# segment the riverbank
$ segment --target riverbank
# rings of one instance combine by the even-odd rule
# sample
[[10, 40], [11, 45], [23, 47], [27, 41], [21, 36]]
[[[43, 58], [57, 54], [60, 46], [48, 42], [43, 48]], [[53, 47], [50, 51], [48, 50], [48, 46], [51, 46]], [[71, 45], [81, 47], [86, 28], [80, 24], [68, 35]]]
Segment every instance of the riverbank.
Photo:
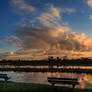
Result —
[[62, 87], [54, 86], [56, 87], [48, 85], [39, 84], [25, 83], [19, 83], [11, 82], [5, 83], [1, 81], [0, 84], [0, 92], [92, 92], [92, 89], [75, 89], [66, 87]]

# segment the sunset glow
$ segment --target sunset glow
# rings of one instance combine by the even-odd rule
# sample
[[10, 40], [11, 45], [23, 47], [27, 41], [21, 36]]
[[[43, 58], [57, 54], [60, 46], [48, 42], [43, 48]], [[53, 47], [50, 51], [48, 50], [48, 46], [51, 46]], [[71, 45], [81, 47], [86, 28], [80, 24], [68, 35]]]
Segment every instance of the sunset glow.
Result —
[[1, 26], [0, 31], [0, 59], [24, 59], [28, 60], [35, 59], [45, 59], [49, 57], [47, 56], [54, 56], [54, 57], [58, 56], [60, 57], [67, 56], [67, 58], [79, 58], [83, 57], [92, 58], [92, 10], [92, 0], [45, 0], [18, 0], [9, 0], [5, 1], [1, 0], [0, 3], [2, 8], [1, 9], [2, 12], [0, 20], [4, 23], [0, 22]]

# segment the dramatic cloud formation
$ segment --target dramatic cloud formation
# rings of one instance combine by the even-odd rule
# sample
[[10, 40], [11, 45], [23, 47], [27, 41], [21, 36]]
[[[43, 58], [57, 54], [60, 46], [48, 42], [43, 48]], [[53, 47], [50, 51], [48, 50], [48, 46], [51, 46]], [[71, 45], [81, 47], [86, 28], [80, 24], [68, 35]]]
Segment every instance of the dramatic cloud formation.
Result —
[[[41, 13], [38, 17], [37, 15], [33, 21], [35, 21], [33, 25], [35, 26], [27, 26], [27, 25], [24, 27], [18, 27], [15, 32], [15, 35], [13, 36], [11, 36], [6, 39], [5, 39], [2, 41], [0, 43], [6, 43], [10, 44], [15, 45], [18, 47], [22, 47], [13, 54], [11, 55], [6, 55], [8, 60], [9, 58], [14, 59], [19, 59], [17, 58], [26, 59], [41, 59], [46, 58], [50, 55], [56, 56], [60, 56], [61, 57], [65, 55], [73, 58], [73, 56], [81, 57], [79, 56], [84, 55], [84, 52], [91, 52], [92, 50], [92, 46], [91, 41], [92, 43], [92, 38], [87, 38], [85, 35], [85, 33], [78, 34], [72, 31], [70, 27], [66, 25], [61, 25], [64, 24], [62, 17], [63, 14], [66, 13], [75, 13], [76, 11], [75, 9], [71, 8], [57, 8], [52, 5], [48, 8], [46, 8], [46, 11]], [[24, 0], [12, 0], [12, 3], [20, 10], [27, 11], [31, 12], [35, 10], [35, 8], [34, 7], [29, 5], [26, 3], [24, 3]]]
[[[61, 17], [62, 12], [64, 13], [67, 12], [71, 13], [69, 12], [71, 11], [66, 9], [63, 12], [61, 8], [56, 8], [53, 6], [51, 6], [48, 11], [44, 13], [45, 12], [41, 13], [39, 17], [37, 17], [37, 20], [39, 20], [39, 26], [34, 25], [34, 27], [21, 27], [17, 29], [15, 33], [16, 33], [16, 37], [14, 37], [15, 42], [19, 43], [21, 43], [21, 45], [19, 45], [23, 48], [17, 51], [16, 50], [16, 54], [18, 54], [23, 55], [28, 54], [34, 57], [39, 56], [41, 58], [42, 58], [41, 56], [45, 57], [46, 56], [51, 55], [58, 56], [68, 55], [66, 56], [72, 55], [70, 56], [75, 55], [77, 56], [83, 54], [83, 52], [87, 52], [92, 51], [92, 44], [91, 46], [92, 39], [85, 36], [85, 33], [81, 33], [80, 35], [74, 32], [72, 32], [70, 27], [68, 26], [62, 26], [61, 20], [62, 22], [62, 15]], [[15, 39], [16, 38], [18, 39]], [[19, 42], [18, 41], [19, 39]], [[68, 54], [69, 53], [71, 54]]]
[[45, 50], [45, 55], [46, 53], [48, 54], [52, 53], [53, 54], [58, 54], [58, 53], [66, 50], [69, 51], [73, 50], [74, 51], [84, 52], [87, 51], [92, 51], [92, 43], [91, 45], [92, 39], [90, 38], [86, 38], [84, 33], [83, 33], [79, 35], [77, 33], [73, 32], [69, 32], [69, 28], [65, 27], [59, 27], [47, 29], [43, 28], [44, 29], [39, 28], [27, 27], [25, 28], [21, 28], [17, 30], [16, 35], [18, 38], [19, 39], [21, 40], [23, 44], [23, 48], [28, 49], [33, 49], [37, 50], [34, 52], [39, 51], [40, 51], [40, 50], [44, 52], [43, 50]]

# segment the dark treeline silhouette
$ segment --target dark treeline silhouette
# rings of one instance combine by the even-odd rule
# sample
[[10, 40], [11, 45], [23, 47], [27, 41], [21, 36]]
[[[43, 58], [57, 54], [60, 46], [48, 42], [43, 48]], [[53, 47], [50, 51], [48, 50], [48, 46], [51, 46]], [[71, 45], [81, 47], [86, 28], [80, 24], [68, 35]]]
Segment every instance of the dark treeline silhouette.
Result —
[[20, 72], [43, 72], [41, 73], [50, 72], [54, 72], [67, 73], [79, 73], [80, 74], [81, 73], [92, 74], [92, 69], [84, 69], [76, 68], [78, 69], [67, 68], [69, 69], [65, 68], [0, 68], [0, 71], [7, 71]]
[[[92, 69], [81, 69], [80, 67], [76, 68], [68, 68], [64, 66], [91, 66], [92, 66], [92, 59], [87, 58], [73, 59], [68, 59], [64, 58], [64, 59], [57, 57], [58, 58], [48, 57], [48, 60], [1, 60], [0, 63], [1, 66], [6, 65], [21, 66], [48, 66], [48, 68], [42, 67], [44, 68], [38, 67], [40, 68], [35, 67], [31, 68], [14, 67], [13, 68], [9, 67], [10, 68], [5, 67], [1, 67], [0, 70], [1, 71], [7, 71], [22, 72], [44, 72], [42, 73], [47, 72], [60, 72], [75, 73], [87, 73], [92, 74]], [[56, 68], [52, 67], [54, 66], [57, 66]], [[63, 66], [62, 68], [58, 66], [62, 66]]]
[[28, 66], [26, 65], [35, 66], [46, 66], [44, 65], [51, 66], [55, 65], [58, 66], [92, 66], [92, 59], [87, 58], [73, 59], [68, 59], [62, 58], [64, 59], [57, 57], [58, 58], [48, 57], [48, 60], [6, 60], [4, 59], [0, 61], [0, 65], [8, 65], [21, 66]]

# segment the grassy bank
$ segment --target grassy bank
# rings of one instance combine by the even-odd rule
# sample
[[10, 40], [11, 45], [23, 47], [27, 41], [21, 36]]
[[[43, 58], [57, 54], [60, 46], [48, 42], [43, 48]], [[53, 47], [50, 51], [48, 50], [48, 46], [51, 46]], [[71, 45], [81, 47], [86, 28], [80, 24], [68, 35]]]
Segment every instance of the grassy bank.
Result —
[[25, 83], [16, 83], [10, 82], [6, 83], [0, 82], [0, 92], [92, 92], [92, 89], [75, 89], [64, 87], [56, 87], [55, 85], [55, 87], [48, 85], [37, 84]]

